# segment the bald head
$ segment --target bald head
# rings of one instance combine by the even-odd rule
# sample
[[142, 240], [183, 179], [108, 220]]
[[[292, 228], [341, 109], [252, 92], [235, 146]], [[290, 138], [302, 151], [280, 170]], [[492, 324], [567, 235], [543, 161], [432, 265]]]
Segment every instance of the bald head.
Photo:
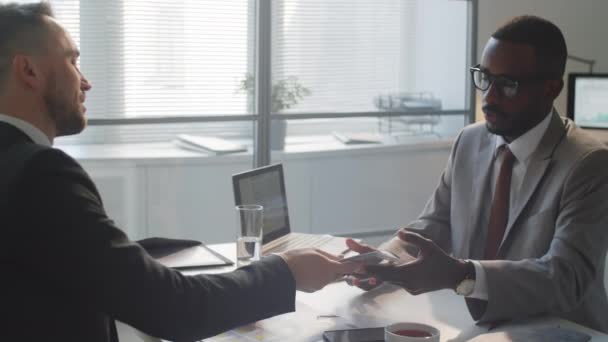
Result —
[[49, 3], [45, 2], [30, 4], [18, 4], [14, 3], [0, 4], [0, 94], [4, 89], [8, 78], [13, 57], [17, 54], [37, 55], [45, 53], [48, 45], [47, 41], [49, 30], [53, 27], [52, 20], [49, 20], [53, 15], [52, 9]]

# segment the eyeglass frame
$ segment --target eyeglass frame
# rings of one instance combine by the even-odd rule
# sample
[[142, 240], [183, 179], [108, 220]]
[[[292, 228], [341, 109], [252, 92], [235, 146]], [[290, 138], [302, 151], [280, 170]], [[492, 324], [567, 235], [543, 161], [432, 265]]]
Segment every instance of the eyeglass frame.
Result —
[[[499, 81], [497, 85], [499, 86], [500, 94], [508, 98], [513, 98], [517, 96], [519, 92], [520, 84], [541, 82], [555, 79], [554, 77], [546, 75], [538, 75], [534, 77], [526, 78], [514, 79], [507, 77], [494, 75], [481, 69], [481, 65], [477, 63], [477, 65], [470, 67], [469, 70], [471, 74], [471, 79], [476, 89], [483, 91], [487, 91], [495, 82], [495, 81]], [[474, 75], [477, 71], [487, 76], [489, 81], [488, 86], [484, 89], [476, 84]], [[513, 94], [509, 94], [505, 89], [505, 86], [514, 87]]]

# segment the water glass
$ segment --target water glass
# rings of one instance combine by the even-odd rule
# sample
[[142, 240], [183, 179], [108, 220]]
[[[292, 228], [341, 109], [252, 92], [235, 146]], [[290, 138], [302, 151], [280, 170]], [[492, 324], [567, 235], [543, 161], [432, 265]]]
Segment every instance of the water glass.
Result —
[[263, 207], [260, 205], [239, 205], [235, 207], [236, 211], [237, 245], [237, 265], [240, 266], [246, 265], [252, 262], [260, 259], [263, 223]]

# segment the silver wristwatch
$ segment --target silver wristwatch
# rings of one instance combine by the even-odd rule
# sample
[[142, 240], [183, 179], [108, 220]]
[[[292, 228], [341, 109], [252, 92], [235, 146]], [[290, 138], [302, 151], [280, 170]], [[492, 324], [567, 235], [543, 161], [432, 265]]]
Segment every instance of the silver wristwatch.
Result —
[[459, 282], [454, 289], [457, 294], [463, 296], [470, 296], [473, 292], [475, 288], [475, 268], [473, 263], [467, 260], [467, 271], [465, 275], [464, 279]]

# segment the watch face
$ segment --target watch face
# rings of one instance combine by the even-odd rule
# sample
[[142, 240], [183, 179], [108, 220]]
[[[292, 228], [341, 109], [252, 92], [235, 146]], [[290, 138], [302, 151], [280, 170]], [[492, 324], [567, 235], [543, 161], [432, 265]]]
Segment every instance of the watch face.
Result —
[[457, 294], [464, 296], [468, 296], [473, 293], [475, 286], [475, 280], [470, 279], [466, 279], [462, 281], [461, 281], [455, 290]]

